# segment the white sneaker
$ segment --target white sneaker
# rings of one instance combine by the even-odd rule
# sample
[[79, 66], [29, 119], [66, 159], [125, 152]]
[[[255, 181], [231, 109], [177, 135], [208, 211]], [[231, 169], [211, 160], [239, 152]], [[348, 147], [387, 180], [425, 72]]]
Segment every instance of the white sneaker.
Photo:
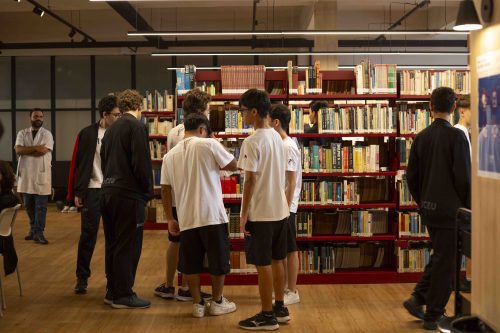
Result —
[[67, 213], [69, 210], [69, 206], [64, 206], [62, 210], [61, 209], [61, 213]]
[[70, 213], [77, 213], [78, 211], [77, 207], [73, 206], [71, 206], [68, 211]]
[[236, 311], [236, 306], [234, 302], [232, 302], [228, 301], [225, 297], [222, 297], [222, 301], [220, 304], [213, 300], [211, 301], [209, 310], [209, 314], [215, 316], [231, 313], [235, 311]]
[[192, 312], [193, 317], [197, 318], [201, 318], [205, 316], [206, 312], [206, 305], [194, 304], [193, 303]]
[[300, 297], [297, 289], [295, 292], [294, 292], [288, 289], [285, 290], [284, 300], [284, 304], [285, 306], [295, 304], [300, 302]]

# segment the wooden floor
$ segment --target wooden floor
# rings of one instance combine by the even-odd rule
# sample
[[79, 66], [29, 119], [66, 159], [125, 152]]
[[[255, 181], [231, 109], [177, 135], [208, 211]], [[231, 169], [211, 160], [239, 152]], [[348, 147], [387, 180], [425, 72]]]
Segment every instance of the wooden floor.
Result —
[[[80, 227], [79, 214], [64, 214], [55, 212], [54, 208], [49, 208], [45, 235], [51, 244], [44, 246], [22, 239], [29, 230], [25, 211], [19, 213], [14, 232], [15, 242], [20, 260], [20, 267], [24, 288], [24, 297], [19, 296], [15, 274], [4, 278], [6, 293], [7, 309], [0, 321], [0, 332], [166, 332], [242, 332], [237, 326], [238, 321], [256, 313], [259, 309], [258, 291], [256, 286], [234, 286], [225, 288], [225, 296], [237, 304], [238, 310], [233, 314], [217, 317], [191, 318], [191, 303], [163, 300], [153, 295], [153, 289], [164, 280], [164, 259], [167, 242], [165, 231], [145, 231], [144, 244], [134, 289], [139, 295], [152, 300], [152, 308], [143, 310], [115, 310], [103, 304], [105, 285], [102, 227], [100, 232], [92, 263], [92, 276], [89, 281], [89, 289], [86, 295], [73, 295], [76, 256]], [[410, 293], [413, 285], [407, 284], [386, 285], [318, 285], [300, 286], [301, 303], [289, 307], [292, 318], [290, 324], [281, 326], [281, 332], [414, 332], [421, 331], [421, 323], [408, 315], [400, 304]]]

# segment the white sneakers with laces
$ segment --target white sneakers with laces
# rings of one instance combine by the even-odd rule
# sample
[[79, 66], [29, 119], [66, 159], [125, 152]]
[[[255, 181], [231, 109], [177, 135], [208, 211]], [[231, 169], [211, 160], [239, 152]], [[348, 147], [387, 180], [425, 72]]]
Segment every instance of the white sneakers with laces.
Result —
[[295, 304], [300, 302], [300, 298], [298, 290], [295, 291], [295, 292], [288, 289], [285, 290], [284, 299], [284, 304], [285, 306]]
[[217, 303], [217, 302], [213, 300], [211, 301], [209, 310], [209, 314], [215, 316], [227, 314], [236, 311], [236, 306], [234, 302], [232, 302], [228, 301], [225, 297], [222, 297], [222, 301], [221, 303]]

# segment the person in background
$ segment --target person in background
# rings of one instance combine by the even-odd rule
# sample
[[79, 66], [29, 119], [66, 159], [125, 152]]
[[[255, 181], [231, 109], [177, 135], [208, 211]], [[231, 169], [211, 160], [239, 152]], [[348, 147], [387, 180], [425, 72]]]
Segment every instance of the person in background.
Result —
[[282, 104], [277, 104], [272, 106], [270, 113], [270, 124], [278, 133], [282, 139], [285, 148], [286, 160], [286, 183], [285, 192], [287, 201], [290, 211], [290, 215], [287, 221], [288, 225], [287, 244], [287, 258], [284, 262], [286, 269], [286, 286], [284, 298], [284, 302], [285, 306], [300, 302], [300, 297], [296, 286], [299, 267], [298, 250], [296, 240], [297, 231], [296, 230], [296, 216], [302, 184], [302, 170], [301, 155], [298, 147], [295, 141], [287, 135], [287, 132], [291, 118], [291, 113], [287, 106]]
[[[410, 192], [419, 207], [419, 212], [423, 224], [427, 227], [432, 245], [432, 254], [421, 278], [415, 287], [411, 297], [404, 302], [404, 306], [410, 314], [424, 321], [423, 328], [427, 330], [436, 330], [438, 325], [443, 326], [449, 321], [445, 314], [445, 308], [451, 294], [454, 274], [454, 245], [455, 239], [454, 230], [456, 213], [459, 207], [471, 208], [471, 169], [469, 145], [465, 134], [460, 130], [451, 126], [449, 120], [456, 107], [456, 97], [454, 91], [446, 86], [433, 90], [430, 106], [434, 119], [432, 124], [417, 135], [411, 147], [407, 172], [407, 180]], [[424, 304], [426, 309], [424, 314]]]
[[[173, 235], [180, 233], [180, 252], [179, 263], [180, 271], [185, 274], [193, 299], [192, 315], [197, 318], [204, 317], [207, 311], [207, 303], [203, 300], [200, 290], [200, 275], [203, 271], [203, 265], [206, 254], [208, 261], [208, 270], [211, 275], [213, 296], [208, 312], [212, 315], [222, 315], [236, 311], [236, 305], [223, 297], [224, 278], [229, 272], [230, 247], [228, 229], [228, 219], [224, 206], [220, 178], [220, 170], [237, 171], [237, 163], [234, 157], [215, 139], [207, 139], [210, 133], [210, 123], [204, 115], [199, 113], [192, 113], [185, 118], [185, 138], [164, 156], [162, 167], [162, 196], [169, 228]], [[178, 208], [178, 218], [174, 219], [172, 212], [172, 198], [174, 194]], [[209, 196], [214, 200], [206, 200]]]
[[101, 165], [103, 176], [101, 195], [101, 210], [105, 239], [105, 259], [107, 283], [107, 290], [104, 302], [114, 308], [122, 309], [127, 308], [131, 309], [146, 308], [150, 306], [150, 301], [139, 298], [133, 289], [137, 268], [141, 255], [146, 204], [153, 196], [153, 188], [152, 169], [147, 130], [146, 126], [140, 121], [141, 115], [142, 96], [135, 90], [126, 90], [118, 96], [118, 106], [123, 116], [107, 129], [102, 141], [101, 152]]
[[[98, 107], [100, 115], [100, 120], [96, 123], [86, 127], [80, 131], [76, 139], [71, 165], [74, 166], [74, 183], [75, 203], [77, 207], [81, 209], [81, 233], [78, 247], [76, 271], [77, 282], [74, 291], [77, 294], [84, 294], [87, 290], [88, 279], [91, 275], [90, 264], [95, 247], [101, 214], [100, 206], [101, 190], [103, 178], [100, 153], [103, 138], [108, 127], [121, 117], [121, 113], [118, 107], [118, 99], [113, 94], [102, 98], [99, 102]], [[71, 174], [69, 183], [73, 184]]]
[[320, 100], [322, 101], [313, 101], [310, 103], [309, 110], [309, 124], [304, 125], [304, 133], [318, 134], [318, 113], [320, 109], [327, 108], [328, 106], [328, 102], [324, 100]]
[[51, 170], [52, 152], [54, 144], [53, 136], [50, 131], [42, 127], [43, 124], [44, 114], [41, 109], [33, 109], [30, 113], [31, 127], [22, 130], [18, 132], [15, 144], [15, 150], [18, 157], [17, 184], [17, 192], [21, 193], [26, 210], [29, 217], [30, 225], [30, 231], [24, 240], [33, 240], [37, 243], [42, 244], [49, 244], [44, 235], [48, 199], [52, 192], [51, 181]]
[[13, 191], [14, 186], [15, 182], [15, 175], [11, 167], [8, 163], [4, 161], [0, 161], [0, 213], [3, 209], [16, 206], [20, 202], [16, 196]]
[[[168, 235], [169, 242], [166, 253], [166, 281], [159, 286], [154, 290], [154, 294], [159, 297], [166, 299], [171, 299], [175, 298], [180, 301], [192, 301], [193, 299], [186, 280], [182, 279], [182, 286], [178, 290], [177, 294], [175, 293], [174, 280], [175, 273], [177, 269], [179, 260], [180, 236], [172, 234], [169, 230]], [[196, 88], [186, 93], [183, 103], [184, 117], [188, 117], [190, 114], [199, 113], [208, 117], [209, 109], [209, 104], [211, 97], [206, 93]], [[167, 140], [167, 153], [179, 142], [184, 139], [185, 131], [184, 124], [179, 124], [168, 133]], [[172, 207], [173, 218], [177, 220], [177, 214], [175, 197], [173, 197]], [[201, 292], [202, 298], [207, 301], [211, 299], [211, 295], [207, 293]]]
[[[253, 89], [249, 89], [241, 96], [239, 101], [240, 111], [245, 124], [251, 124], [255, 132], [244, 140], [240, 150], [240, 157], [238, 161], [238, 166], [244, 173], [244, 188], [240, 216], [240, 226], [245, 235], [245, 245], [246, 263], [255, 265], [258, 273], [259, 289], [261, 304], [261, 311], [255, 315], [239, 322], [239, 327], [248, 330], [274, 330], [279, 328], [279, 323], [287, 323], [290, 319], [288, 310], [284, 305], [284, 292], [285, 286], [283, 261], [287, 256], [287, 242], [289, 207], [285, 193], [285, 182], [286, 158], [283, 140], [277, 132], [269, 126], [268, 117], [271, 106], [268, 94], [264, 91]], [[275, 292], [275, 303], [273, 306], [272, 297], [273, 287]]]

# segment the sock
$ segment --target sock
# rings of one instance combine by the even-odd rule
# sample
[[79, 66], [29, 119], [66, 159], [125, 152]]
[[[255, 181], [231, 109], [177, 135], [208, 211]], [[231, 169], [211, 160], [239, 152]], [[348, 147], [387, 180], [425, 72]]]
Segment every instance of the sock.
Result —
[[274, 314], [273, 311], [262, 311], [262, 314], [267, 317], [271, 317], [275, 315]]
[[203, 298], [202, 297], [199, 303], [199, 305], [203, 305], [201, 306], [205, 305], [205, 302]]
[[279, 308], [284, 307], [284, 301], [275, 300], [277, 301], [275, 301], [275, 306]]
[[215, 301], [217, 304], [222, 304], [222, 296], [219, 300]]

